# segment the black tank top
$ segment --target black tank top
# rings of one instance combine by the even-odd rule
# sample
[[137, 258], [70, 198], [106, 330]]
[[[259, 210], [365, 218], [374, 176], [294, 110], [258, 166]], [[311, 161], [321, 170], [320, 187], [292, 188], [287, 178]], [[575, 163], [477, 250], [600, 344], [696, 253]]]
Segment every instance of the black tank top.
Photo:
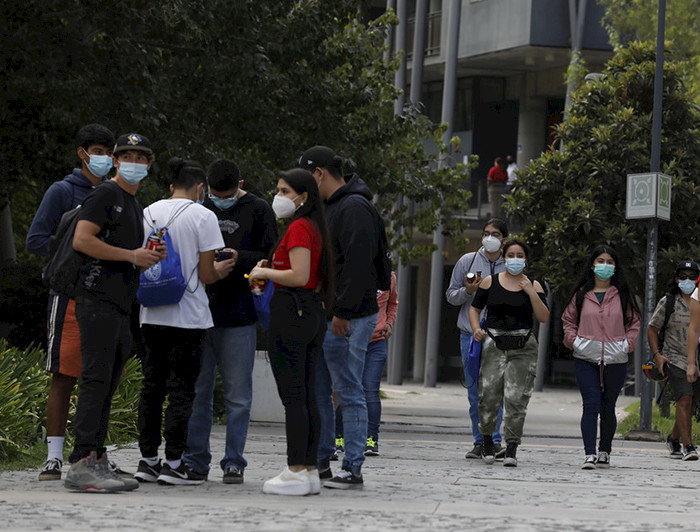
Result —
[[[479, 288], [472, 303], [474, 307], [480, 310], [486, 307], [487, 315], [485, 326], [489, 328], [506, 330], [531, 329], [533, 325], [533, 308], [529, 297], [522, 289], [514, 292], [505, 289], [499, 282], [500, 273], [492, 276], [492, 286], [487, 290]], [[537, 293], [544, 302], [544, 294]]]

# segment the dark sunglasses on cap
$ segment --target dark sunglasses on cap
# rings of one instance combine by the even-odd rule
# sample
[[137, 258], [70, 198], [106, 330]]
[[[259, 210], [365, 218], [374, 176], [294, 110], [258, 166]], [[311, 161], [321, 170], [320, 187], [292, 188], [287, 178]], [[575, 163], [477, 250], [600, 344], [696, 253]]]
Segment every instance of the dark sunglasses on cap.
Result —
[[699, 277], [700, 276], [696, 273], [689, 274], [679, 273], [677, 276], [679, 280], [686, 280], [688, 279], [692, 281], [697, 281]]

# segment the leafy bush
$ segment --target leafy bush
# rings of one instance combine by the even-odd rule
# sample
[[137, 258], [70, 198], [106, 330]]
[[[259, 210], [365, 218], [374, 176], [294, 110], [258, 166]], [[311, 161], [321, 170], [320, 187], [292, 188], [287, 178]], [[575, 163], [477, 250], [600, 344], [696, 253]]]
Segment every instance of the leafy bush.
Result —
[[17, 455], [43, 437], [45, 430], [45, 400], [48, 388], [49, 376], [40, 368], [45, 355], [42, 350], [32, 347], [23, 350], [12, 347], [4, 339], [0, 339], [0, 459], [4, 461]]
[[43, 347], [46, 341], [46, 312], [48, 296], [48, 291], [41, 279], [41, 262], [36, 259], [0, 269], [0, 299], [3, 303], [0, 307], [0, 324], [1, 334], [9, 344], [24, 349], [28, 349], [40, 342]]

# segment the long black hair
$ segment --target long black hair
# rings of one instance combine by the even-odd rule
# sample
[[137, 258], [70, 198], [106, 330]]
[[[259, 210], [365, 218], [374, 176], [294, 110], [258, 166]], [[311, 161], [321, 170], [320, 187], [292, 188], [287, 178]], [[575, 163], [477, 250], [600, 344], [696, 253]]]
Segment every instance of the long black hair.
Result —
[[[333, 253], [323, 205], [316, 182], [312, 174], [300, 168], [296, 168], [286, 171], [280, 172], [279, 176], [299, 195], [306, 192], [308, 196], [306, 200], [296, 211], [291, 219], [290, 223], [304, 216], [316, 225], [322, 237], [322, 252], [320, 266], [320, 271], [322, 296], [326, 306], [326, 310], [330, 313], [335, 297], [335, 281]], [[271, 256], [279, 245], [279, 241], [274, 247]]]
[[575, 287], [569, 300], [575, 297], [579, 317], [583, 298], [586, 293], [594, 289], [595, 279], [593, 268], [596, 258], [605, 253], [609, 254], [612, 258], [615, 264], [615, 270], [610, 283], [617, 288], [619, 292], [623, 311], [623, 320], [626, 325], [629, 321], [628, 316], [630, 309], [640, 317], [641, 313], [634, 295], [626, 281], [624, 270], [616, 252], [613, 248], [607, 245], [597, 245], [593, 250]]

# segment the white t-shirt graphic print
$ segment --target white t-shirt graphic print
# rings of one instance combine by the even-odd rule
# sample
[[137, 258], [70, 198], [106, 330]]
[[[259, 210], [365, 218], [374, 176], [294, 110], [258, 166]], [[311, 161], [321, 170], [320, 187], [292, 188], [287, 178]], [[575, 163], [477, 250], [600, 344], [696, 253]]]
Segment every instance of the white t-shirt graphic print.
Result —
[[144, 222], [145, 244], [149, 234], [156, 228], [162, 227], [181, 209], [186, 206], [172, 222], [168, 229], [173, 247], [180, 257], [183, 276], [189, 283], [179, 304], [153, 307], [141, 307], [140, 316], [140, 323], [190, 329], [206, 329], [214, 326], [209, 307], [209, 303], [204, 284], [199, 280], [198, 266], [200, 253], [223, 248], [224, 242], [220, 232], [217, 217], [212, 211], [188, 199], [167, 199], [156, 202], [144, 209]]

